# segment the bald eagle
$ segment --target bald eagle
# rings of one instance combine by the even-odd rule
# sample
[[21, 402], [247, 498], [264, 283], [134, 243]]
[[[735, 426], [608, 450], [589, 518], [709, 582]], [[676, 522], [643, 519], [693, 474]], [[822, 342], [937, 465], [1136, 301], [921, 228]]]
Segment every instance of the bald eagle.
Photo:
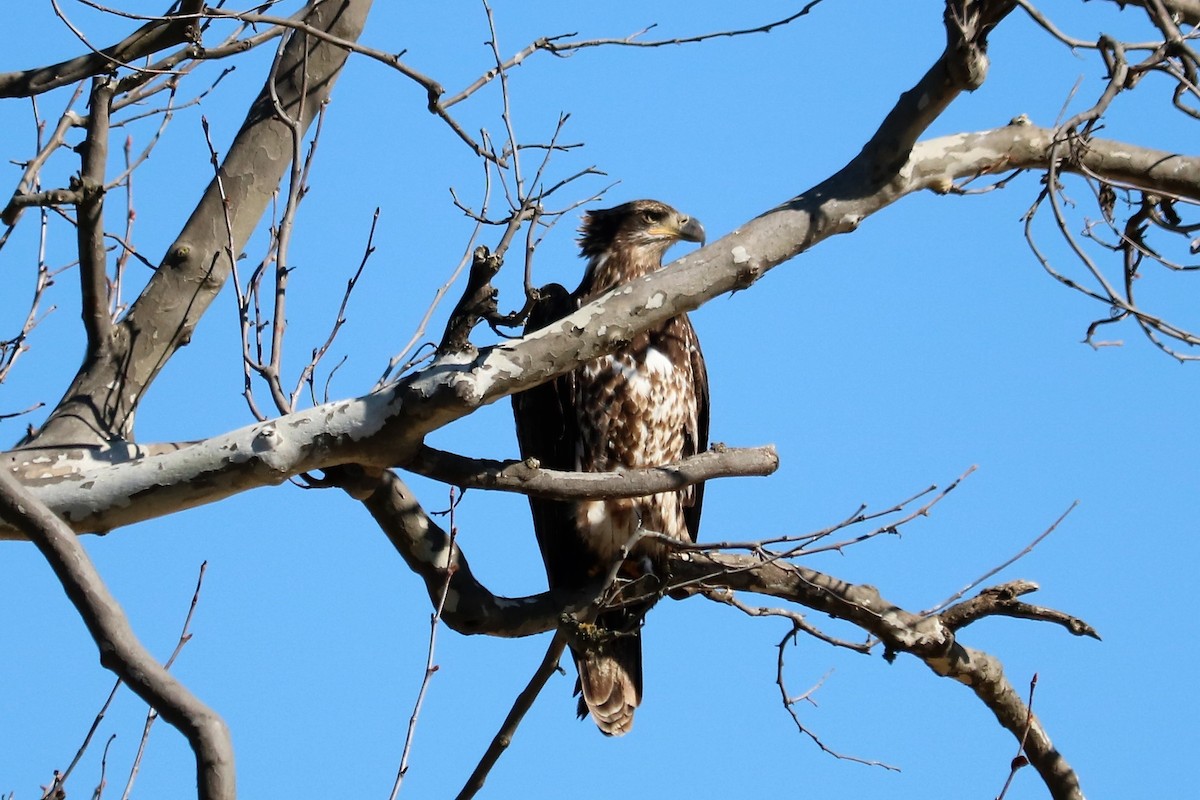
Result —
[[[709, 400], [706, 370], [695, 332], [684, 314], [636, 336], [621, 349], [591, 361], [550, 382], [514, 396], [513, 405], [522, 458], [536, 458], [544, 468], [596, 472], [667, 465], [707, 449]], [[534, 526], [551, 589], [580, 590], [610, 572], [623, 548], [640, 529], [694, 542], [699, 526], [703, 484], [681, 490], [630, 499], [564, 501], [530, 498]], [[620, 592], [571, 644], [578, 673], [579, 717], [590, 715], [605, 735], [620, 735], [629, 731], [642, 694], [641, 624], [646, 613], [661, 593], [668, 552], [662, 542], [642, 539], [619, 571]], [[558, 320], [603, 293], [661, 268], [664, 254], [676, 241], [704, 242], [704, 231], [699, 222], [658, 201], [641, 200], [585, 214], [578, 241], [588, 264], [580, 286], [572, 293], [556, 283], [543, 287], [525, 329], [527, 333]]]

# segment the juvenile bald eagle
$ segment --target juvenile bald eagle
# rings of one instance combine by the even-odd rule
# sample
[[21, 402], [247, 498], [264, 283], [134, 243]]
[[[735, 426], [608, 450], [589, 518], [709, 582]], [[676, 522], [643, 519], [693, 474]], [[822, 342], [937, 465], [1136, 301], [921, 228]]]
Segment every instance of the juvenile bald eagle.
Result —
[[[561, 470], [599, 472], [666, 465], [707, 449], [709, 400], [706, 370], [695, 333], [685, 314], [637, 336], [616, 352], [583, 364], [571, 372], [512, 398], [522, 458], [536, 458], [543, 467]], [[640, 529], [694, 542], [699, 525], [703, 485], [678, 491], [629, 499], [565, 502], [530, 497], [534, 525], [551, 589], [581, 589], [609, 572], [624, 545]], [[661, 591], [667, 553], [661, 542], [641, 541], [621, 568], [621, 594], [571, 646], [579, 677], [579, 716], [591, 715], [603, 733], [617, 736], [628, 731], [642, 694], [641, 623]], [[528, 318], [527, 333], [564, 317], [601, 294], [661, 268], [664, 254], [677, 241], [704, 242], [704, 231], [699, 222], [658, 201], [640, 200], [585, 215], [579, 241], [587, 266], [582, 282], [573, 293], [555, 283], [540, 289], [542, 299]]]

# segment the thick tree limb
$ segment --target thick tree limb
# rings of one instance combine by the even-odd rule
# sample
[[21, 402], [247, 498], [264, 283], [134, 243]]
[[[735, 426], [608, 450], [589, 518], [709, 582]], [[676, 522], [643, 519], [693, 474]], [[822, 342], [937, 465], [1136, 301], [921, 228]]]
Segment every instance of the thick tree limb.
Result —
[[588, 605], [602, 587], [576, 598], [549, 592], [527, 597], [507, 598], [494, 595], [475, 578], [460, 547], [450, 547], [450, 536], [426, 514], [405, 484], [393, 473], [372, 474], [354, 466], [330, 471], [326, 474], [350, 494], [361, 500], [412, 571], [424, 580], [432, 602], [437, 603], [445, 591], [445, 601], [442, 606], [442, 619], [453, 630], [465, 634], [484, 633], [493, 635], [519, 637], [555, 629], [563, 612]]
[[405, 466], [407, 470], [459, 487], [506, 491], [554, 499], [582, 499], [634, 497], [681, 489], [714, 478], [740, 476], [765, 476], [774, 472], [780, 462], [773, 446], [755, 448], [728, 448], [721, 446], [671, 465], [642, 469], [632, 469], [606, 473], [566, 472], [541, 468], [535, 461], [473, 459], [423, 446]]
[[[335, 458], [379, 467], [405, 464], [427, 433], [502, 397], [532, 387], [621, 345], [635, 334], [728, 291], [747, 286], [770, 269], [829, 236], [854, 230], [861, 220], [908, 193], [927, 188], [947, 192], [958, 178], [1019, 166], [1032, 166], [1049, 157], [1053, 136], [1045, 129], [1013, 125], [989, 132], [948, 137], [915, 145], [904, 164], [883, 183], [871, 177], [882, 154], [869, 146], [835, 176], [667, 269], [615, 290], [560, 321], [518, 340], [470, 354], [452, 354], [380, 393], [281, 418], [272, 435], [284, 438], [262, 452], [271, 455], [259, 477], [213, 487], [213, 457], [202, 448], [187, 448], [185, 469], [173, 470], [169, 452], [156, 463], [182, 479], [201, 473], [206, 480], [171, 487], [168, 480], [134, 481], [120, 502], [132, 505], [109, 518], [94, 493], [85, 503], [97, 529], [166, 512], [165, 502], [154, 512], [134, 511], [134, 507], [167, 491], [184, 507], [217, 499], [252, 486], [278, 482], [293, 473], [331, 466]], [[112, 392], [111, 375], [118, 365], [86, 367], [36, 443], [56, 445], [93, 429], [96, 417], [123, 420], [158, 365], [184, 338], [217, 287], [208, 283], [201, 262], [211, 259], [213, 271], [224, 270], [220, 216], [211, 204], [212, 189], [179, 239], [182, 262], [160, 270], [118, 331], [175, 330], [174, 344], [153, 346], [148, 337], [125, 339], [115, 349], [125, 357], [128, 391]], [[1200, 197], [1197, 161], [1124, 145], [1091, 141], [1077, 166], [1106, 173], [1113, 179], [1154, 180]], [[206, 442], [210, 445], [237, 445], [221, 473], [246, 476], [253, 466], [246, 462], [262, 450], [261, 429], [252, 428]], [[197, 260], [189, 244], [189, 230], [204, 224], [207, 256]], [[281, 174], [290, 142], [286, 126], [275, 122]], [[187, 292], [199, 293], [191, 305], [166, 300]], [[257, 187], [259, 202], [266, 199], [275, 181]], [[60, 502], [70, 500], [69, 483], [59, 482]], [[252, 120], [238, 139], [260, 124], [271, 126], [272, 120]], [[32, 462], [37, 452], [21, 454], [10, 463]], [[962, 90], [942, 83], [939, 98]], [[242, 214], [242, 236], [253, 226], [248, 214]], [[55, 466], [60, 475], [71, 468], [70, 458]], [[109, 478], [106, 485], [120, 494], [120, 484]], [[894, 113], [886, 125], [899, 125]], [[924, 115], [909, 127], [924, 125]], [[234, 206], [245, 207], [244, 195]]]
[[[793, 254], [833, 234], [853, 230], [861, 220], [908, 193], [924, 189], [948, 192], [956, 179], [1022, 167], [1043, 167], [1053, 151], [1053, 130], [1016, 124], [989, 131], [944, 137], [917, 144], [894, 180], [870, 193], [844, 172], [673, 265], [601, 297], [565, 318], [525, 337], [471, 354], [449, 355], [399, 382], [364, 397], [331, 403], [190, 445], [93, 451], [32, 448], [9, 453], [6, 462], [78, 530], [104, 530], [220, 499], [256, 486], [274, 485], [294, 475], [350, 462], [377, 467], [402, 466], [414, 457], [426, 434], [509, 394], [527, 389], [621, 345], [635, 334], [721, 294], [746, 285]], [[1183, 196], [1200, 198], [1200, 159], [1093, 138], [1066, 169], [1085, 170], [1108, 181], [1142, 186], [1150, 182]], [[15, 531], [0, 527], [0, 538], [11, 538]]]
[[45, 556], [99, 648], [101, 664], [114, 672], [140, 697], [159, 711], [160, 715], [186, 737], [196, 757], [198, 790], [200, 800], [234, 800], [236, 793], [233, 749], [229, 732], [223, 720], [194, 696], [155, 659], [138, 640], [118, 602], [109, 592], [73, 531], [5, 471], [0, 469], [0, 516], [9, 524], [20, 528]]
[[[1020, 582], [988, 591], [947, 611], [945, 617], [914, 614], [886, 601], [874, 587], [854, 584], [784, 561], [765, 561], [759, 556], [742, 556], [689, 550], [677, 553], [670, 562], [673, 596], [710, 592], [715, 588], [751, 592], [781, 598], [847, 621], [880, 639], [889, 653], [906, 652], [918, 657], [934, 672], [969, 686], [1006, 729], [1025, 744], [1025, 751], [1056, 800], [1084, 800], [1074, 771], [1053, 745], [1043, 727], [1005, 677], [1001, 663], [990, 655], [958, 643], [953, 628], [990, 614], [1007, 614], [1007, 594], [1028, 591], [1031, 584]], [[497, 598], [475, 580], [458, 548], [448, 561], [449, 535], [431, 521], [399, 480], [388, 473], [382, 479], [353, 471], [341, 476], [345, 490], [364, 501], [410, 567], [424, 579], [432, 602], [437, 602], [446, 584], [446, 570], [451, 569], [450, 586], [443, 617], [448, 625], [459, 632], [519, 636], [556, 628], [563, 614], [588, 607], [602, 587], [597, 586], [570, 599], [548, 593], [515, 599]], [[1034, 618], [1059, 622], [1068, 615], [1045, 610]], [[1081, 627], [1066, 626], [1078, 635], [1095, 635], [1083, 621]]]

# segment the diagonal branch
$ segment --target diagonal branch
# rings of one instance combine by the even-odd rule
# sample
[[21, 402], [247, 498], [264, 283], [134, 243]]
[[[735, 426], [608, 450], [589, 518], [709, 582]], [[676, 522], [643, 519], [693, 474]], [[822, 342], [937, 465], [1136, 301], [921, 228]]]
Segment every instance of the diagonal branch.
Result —
[[[403, 466], [414, 457], [430, 432], [514, 392], [525, 390], [616, 348], [644, 330], [719, 295], [751, 284], [768, 270], [828, 237], [853, 230], [861, 220], [909, 193], [925, 189], [948, 192], [957, 178], [1045, 164], [1053, 152], [1054, 130], [1015, 124], [989, 131], [951, 136], [918, 143], [895, 178], [871, 193], [849, 168], [782, 206], [746, 223], [733, 233], [655, 273], [594, 300], [566, 318], [521, 338], [477, 352], [440, 357], [422, 370], [360, 398], [334, 402], [194, 444], [113, 450], [101, 456], [53, 447], [12, 452], [6, 460], [55, 510], [68, 511], [78, 530], [102, 530], [227, 497], [255, 486], [274, 485], [298, 473], [355, 462], [376, 467]], [[1200, 198], [1200, 159], [1094, 138], [1076, 161], [1062, 168], [1089, 170], [1114, 183], [1160, 182], [1167, 191]], [[49, 475], [37, 460], [48, 451], [64, 454]], [[101, 401], [111, 389], [100, 383], [88, 383]], [[101, 372], [87, 369], [77, 383], [100, 380]], [[0, 538], [10, 538], [13, 532], [0, 528]]]
[[700, 585], [717, 586], [780, 597], [848, 621], [878, 637], [886, 646], [889, 658], [902, 651], [920, 658], [934, 673], [967, 685], [996, 717], [1002, 726], [1019, 739], [1026, 735], [1026, 753], [1056, 800], [1084, 800], [1075, 772], [1054, 746], [1039, 720], [1033, 715], [1005, 676], [1001, 662], [990, 654], [961, 645], [942, 616], [925, 617], [905, 610], [884, 599], [876, 588], [863, 584], [853, 584], [798, 565], [779, 561], [764, 563], [755, 556], [690, 553], [671, 560], [672, 579], [687, 594], [703, 591]]
[[567, 644], [567, 635], [559, 630], [552, 639], [542, 660], [524, 689], [520, 692], [508, 714], [478, 764], [455, 800], [468, 800], [476, 795], [483, 786], [490, 771], [509, 746], [517, 728], [549, 679], [559, 668], [559, 662]]
[[0, 74], [0, 98], [31, 96], [111, 71], [114, 67], [122, 66], [162, 50], [195, 39], [197, 35], [194, 16], [203, 6], [203, 0], [184, 0], [178, 12], [166, 18], [149, 22], [121, 41], [113, 45], [58, 64], [16, 72]]

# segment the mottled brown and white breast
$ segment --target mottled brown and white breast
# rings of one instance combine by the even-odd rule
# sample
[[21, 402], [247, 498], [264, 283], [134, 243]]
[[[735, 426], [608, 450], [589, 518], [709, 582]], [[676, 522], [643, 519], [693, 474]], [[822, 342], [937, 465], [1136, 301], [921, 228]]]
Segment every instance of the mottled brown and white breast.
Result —
[[[695, 347], [695, 338], [686, 316], [671, 320], [661, 328], [640, 336], [626, 348], [583, 365], [579, 372], [577, 413], [580, 433], [576, 469], [597, 472], [664, 465], [678, 461], [685, 453], [687, 429], [695, 427], [697, 401], [688, 347]], [[640, 527], [675, 538], [688, 539], [682, 506], [684, 495], [677, 491], [639, 498], [581, 502], [577, 509], [577, 522], [592, 547], [603, 560], [611, 560]]]

